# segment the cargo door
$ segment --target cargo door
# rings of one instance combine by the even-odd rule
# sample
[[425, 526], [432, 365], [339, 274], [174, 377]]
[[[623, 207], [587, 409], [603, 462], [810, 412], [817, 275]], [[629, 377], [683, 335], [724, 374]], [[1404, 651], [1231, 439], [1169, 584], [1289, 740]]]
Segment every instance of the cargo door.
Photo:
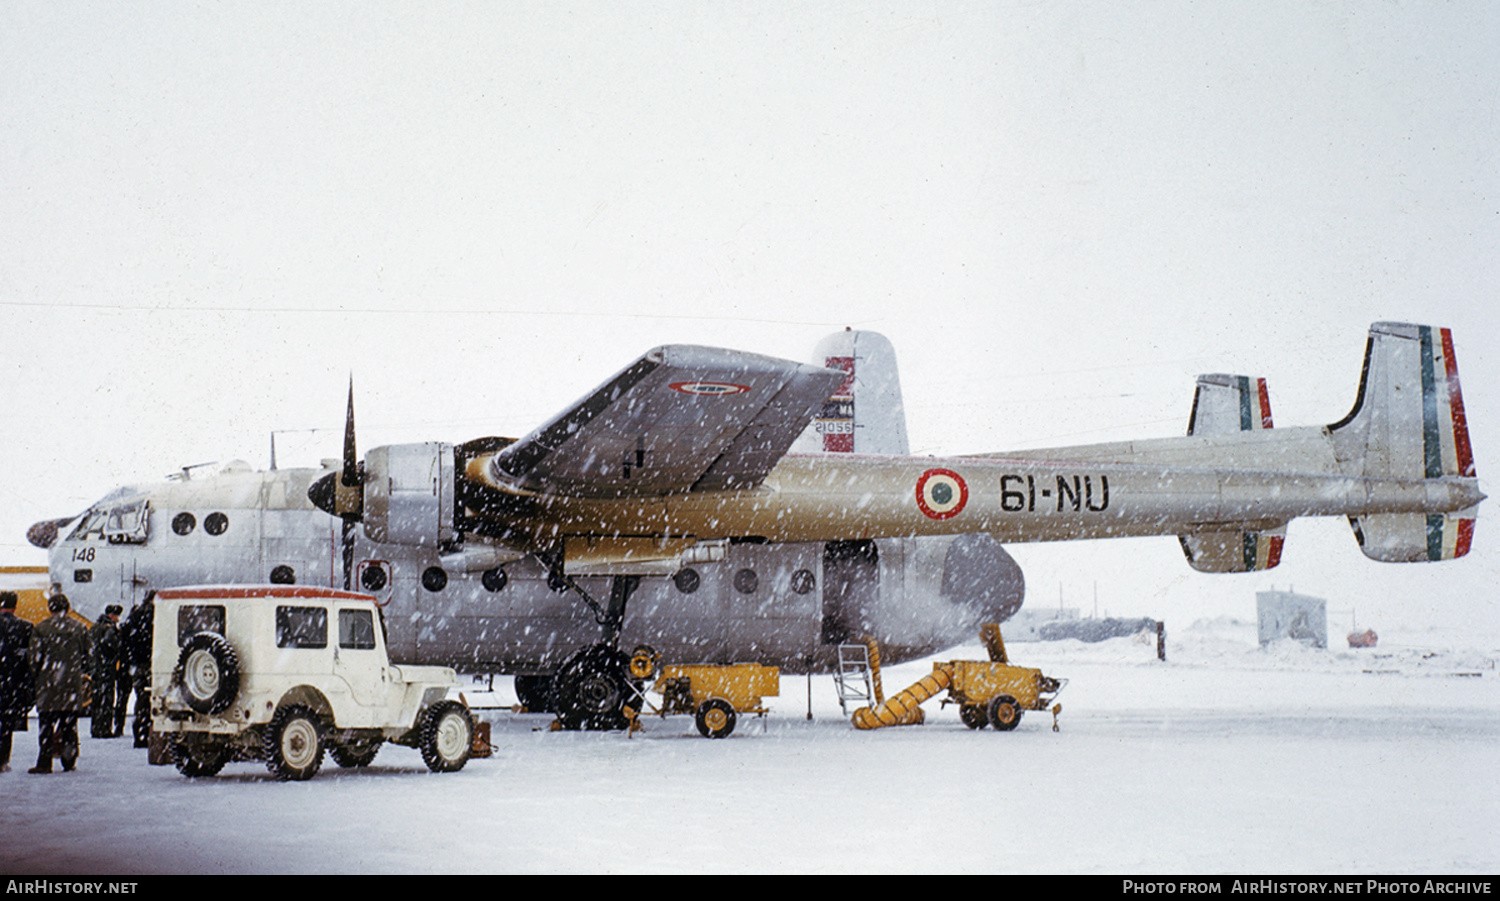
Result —
[[874, 609], [879, 597], [879, 558], [877, 546], [873, 540], [829, 542], [825, 546], [823, 560], [823, 604], [820, 640], [823, 645], [835, 645], [858, 639], [869, 630], [867, 613]]

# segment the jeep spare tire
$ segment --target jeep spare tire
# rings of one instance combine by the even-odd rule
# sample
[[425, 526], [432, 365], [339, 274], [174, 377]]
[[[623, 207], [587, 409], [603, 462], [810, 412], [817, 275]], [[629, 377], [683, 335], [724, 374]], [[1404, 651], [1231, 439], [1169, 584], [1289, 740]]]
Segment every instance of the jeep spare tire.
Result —
[[182, 695], [188, 706], [197, 713], [205, 715], [217, 715], [228, 709], [238, 694], [240, 683], [240, 665], [234, 649], [224, 637], [215, 633], [205, 632], [194, 635], [182, 649], [173, 678], [174, 682], [180, 686]]

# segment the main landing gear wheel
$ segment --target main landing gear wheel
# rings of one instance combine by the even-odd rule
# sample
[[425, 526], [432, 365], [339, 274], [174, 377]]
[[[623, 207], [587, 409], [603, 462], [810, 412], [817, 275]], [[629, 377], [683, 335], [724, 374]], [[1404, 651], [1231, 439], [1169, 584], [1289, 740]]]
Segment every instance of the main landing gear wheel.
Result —
[[996, 731], [1010, 731], [1015, 729], [1021, 719], [1022, 709], [1016, 699], [1007, 695], [998, 695], [989, 702], [987, 713], [989, 721]]
[[725, 738], [733, 732], [737, 722], [737, 715], [732, 705], [722, 698], [710, 698], [698, 706], [695, 718], [697, 729], [704, 737], [714, 739]]
[[539, 674], [523, 675], [514, 676], [514, 687], [519, 703], [530, 713], [555, 713], [551, 698], [553, 679], [552, 675]]
[[233, 648], [223, 636], [208, 631], [193, 636], [182, 649], [173, 677], [175, 683], [181, 686], [182, 695], [188, 706], [197, 713], [212, 716], [222, 713], [230, 707], [238, 693], [240, 678], [239, 660]]
[[324, 743], [321, 725], [312, 710], [302, 705], [291, 705], [277, 711], [266, 730], [263, 745], [267, 767], [280, 780], [302, 781], [312, 778], [320, 769], [324, 752]]
[[972, 729], [981, 729], [989, 723], [987, 712], [982, 706], [965, 704], [960, 706], [959, 715], [963, 724]]
[[626, 703], [633, 697], [630, 681], [627, 676], [628, 657], [617, 649], [605, 644], [596, 644], [578, 651], [568, 658], [553, 677], [552, 703], [562, 728], [570, 730], [581, 729], [603, 731], [626, 729], [631, 722], [625, 712]]
[[424, 715], [421, 727], [419, 745], [424, 761], [432, 772], [454, 772], [463, 768], [471, 754], [473, 738], [473, 725], [468, 712], [462, 704], [454, 701], [442, 701], [432, 706]]

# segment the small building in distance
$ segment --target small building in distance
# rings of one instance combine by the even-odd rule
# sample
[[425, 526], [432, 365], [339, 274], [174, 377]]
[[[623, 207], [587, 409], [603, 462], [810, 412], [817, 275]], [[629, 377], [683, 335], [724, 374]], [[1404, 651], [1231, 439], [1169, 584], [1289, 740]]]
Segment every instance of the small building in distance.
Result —
[[1263, 647], [1276, 640], [1289, 639], [1317, 648], [1327, 648], [1327, 626], [1326, 603], [1324, 599], [1274, 590], [1257, 592], [1258, 632], [1259, 644]]

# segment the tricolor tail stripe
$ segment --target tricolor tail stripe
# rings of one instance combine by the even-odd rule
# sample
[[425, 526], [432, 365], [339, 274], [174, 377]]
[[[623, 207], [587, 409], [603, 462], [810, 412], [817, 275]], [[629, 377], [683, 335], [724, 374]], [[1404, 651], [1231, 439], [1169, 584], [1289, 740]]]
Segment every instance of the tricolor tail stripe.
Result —
[[1445, 371], [1450, 419], [1453, 425], [1455, 459], [1458, 476], [1474, 477], [1475, 471], [1463, 402], [1450, 329], [1443, 327], [1440, 331]]
[[[1439, 341], [1435, 347], [1432, 327], [1422, 326], [1419, 331], [1422, 391], [1424, 476], [1428, 478], [1439, 478], [1445, 475], [1474, 476], [1474, 466], [1450, 329], [1439, 329]], [[1438, 385], [1440, 360], [1443, 386]]]
[[1427, 558], [1434, 561], [1454, 559], [1465, 556], [1468, 552], [1472, 542], [1474, 519], [1470, 518], [1440, 514], [1427, 515]]
[[1240, 431], [1247, 431], [1267, 429], [1272, 428], [1272, 420], [1266, 380], [1262, 378], [1256, 378], [1256, 390], [1251, 392], [1250, 377], [1238, 376], [1238, 392], [1240, 404]]
[[1244, 532], [1243, 537], [1245, 571], [1260, 571], [1276, 567], [1279, 562], [1285, 538], [1284, 533]]

